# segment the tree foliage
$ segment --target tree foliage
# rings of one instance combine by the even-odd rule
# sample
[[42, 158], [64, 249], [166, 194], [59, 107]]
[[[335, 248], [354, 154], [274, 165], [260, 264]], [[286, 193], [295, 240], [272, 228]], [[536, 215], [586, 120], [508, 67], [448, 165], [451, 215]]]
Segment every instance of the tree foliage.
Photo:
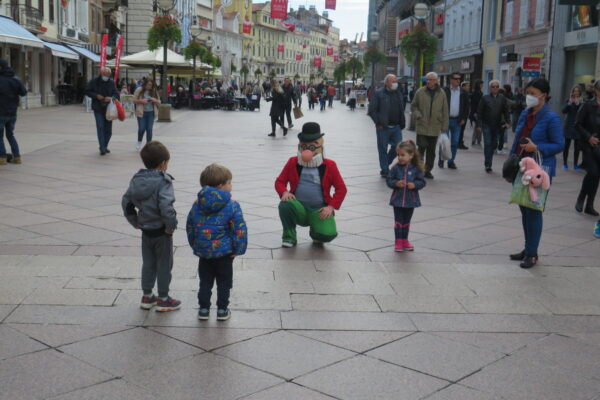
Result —
[[208, 52], [208, 49], [202, 45], [192, 40], [183, 50], [184, 55], [186, 59], [193, 59], [197, 58], [202, 60]]
[[364, 71], [364, 65], [360, 59], [355, 57], [352, 57], [345, 62], [346, 66], [346, 69], [347, 73], [352, 73], [352, 80], [355, 81], [357, 77], [358, 76], [362, 76]]
[[165, 42], [181, 42], [182, 38], [182, 34], [178, 23], [173, 17], [166, 15], [168, 16], [158, 16], [154, 18], [153, 23], [148, 32], [147, 42], [149, 50], [155, 50], [163, 46]]
[[259, 68], [257, 68], [254, 72], [255, 78], [258, 79], [261, 75], [262, 77], [262, 70]]
[[436, 36], [429, 33], [425, 27], [417, 26], [413, 31], [405, 35], [402, 39], [400, 46], [401, 51], [409, 62], [413, 61], [418, 62], [416, 58], [418, 54], [422, 54], [426, 63], [431, 63], [434, 61], [437, 50], [438, 40]]
[[365, 65], [370, 65], [381, 64], [385, 62], [386, 61], [386, 57], [384, 53], [376, 47], [374, 46], [368, 49], [363, 56], [363, 60]]
[[333, 75], [335, 81], [340, 85], [340, 83], [346, 79], [347, 71], [346, 69], [347, 67], [345, 62], [341, 62], [334, 70]]

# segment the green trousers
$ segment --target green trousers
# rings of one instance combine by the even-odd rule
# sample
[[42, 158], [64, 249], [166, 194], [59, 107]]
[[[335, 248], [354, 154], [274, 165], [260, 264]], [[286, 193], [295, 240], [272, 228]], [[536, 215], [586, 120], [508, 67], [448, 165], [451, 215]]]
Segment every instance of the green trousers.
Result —
[[279, 213], [283, 228], [282, 241], [297, 244], [296, 226], [310, 227], [309, 233], [311, 238], [323, 242], [331, 242], [337, 235], [335, 220], [333, 216], [325, 219], [320, 219], [320, 214], [318, 209], [311, 209], [304, 206], [297, 200], [284, 201], [279, 203]]

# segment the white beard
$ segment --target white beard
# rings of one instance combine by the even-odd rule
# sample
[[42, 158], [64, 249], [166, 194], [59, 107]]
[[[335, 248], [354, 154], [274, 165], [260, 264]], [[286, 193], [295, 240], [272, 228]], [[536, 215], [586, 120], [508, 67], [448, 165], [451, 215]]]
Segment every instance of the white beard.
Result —
[[316, 154], [311, 161], [307, 162], [303, 161], [301, 156], [301, 152], [299, 150], [297, 154], [298, 160], [298, 164], [302, 166], [303, 167], [312, 168], [316, 168], [320, 166], [323, 162], [324, 156], [323, 158], [323, 153]]

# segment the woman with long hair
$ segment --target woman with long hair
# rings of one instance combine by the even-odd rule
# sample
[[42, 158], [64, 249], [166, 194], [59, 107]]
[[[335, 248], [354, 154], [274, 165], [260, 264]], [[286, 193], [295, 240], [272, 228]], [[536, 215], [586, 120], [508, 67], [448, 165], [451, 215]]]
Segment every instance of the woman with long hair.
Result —
[[137, 151], [141, 148], [144, 135], [146, 133], [146, 142], [150, 142], [152, 139], [153, 126], [155, 118], [158, 114], [158, 105], [161, 104], [155, 84], [153, 80], [148, 79], [144, 81], [142, 86], [136, 89], [134, 93], [135, 114], [138, 122], [138, 139], [136, 145]]
[[575, 85], [571, 90], [569, 98], [562, 110], [562, 114], [566, 114], [564, 125], [565, 145], [563, 153], [563, 170], [568, 170], [568, 157], [571, 141], [573, 141], [574, 146], [574, 160], [573, 169], [578, 170], [582, 168], [578, 165], [580, 149], [577, 136], [577, 132], [575, 128], [575, 121], [577, 113], [582, 103], [582, 91], [580, 85]]
[[288, 129], [284, 126], [285, 104], [284, 91], [280, 84], [276, 80], [272, 79], [271, 82], [271, 96], [266, 98], [267, 102], [272, 101], [270, 113], [271, 121], [272, 132], [267, 136], [275, 137], [276, 125], [279, 125], [283, 130], [283, 136], [286, 136]]

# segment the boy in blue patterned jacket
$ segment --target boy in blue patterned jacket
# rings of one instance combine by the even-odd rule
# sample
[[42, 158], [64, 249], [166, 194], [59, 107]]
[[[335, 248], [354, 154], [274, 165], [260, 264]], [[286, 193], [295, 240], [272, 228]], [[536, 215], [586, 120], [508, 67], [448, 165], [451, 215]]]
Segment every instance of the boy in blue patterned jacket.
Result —
[[222, 321], [231, 318], [231, 313], [228, 307], [230, 291], [232, 287], [233, 263], [234, 257], [245, 253], [247, 245], [247, 230], [240, 205], [231, 199], [232, 181], [232, 174], [227, 168], [217, 164], [212, 164], [205, 168], [200, 177], [201, 190], [188, 215], [186, 226], [188, 241], [199, 261], [198, 271], [200, 282], [198, 296], [200, 309], [198, 315], [198, 319], [205, 320], [209, 318], [212, 290], [215, 280], [217, 284], [217, 320]]

